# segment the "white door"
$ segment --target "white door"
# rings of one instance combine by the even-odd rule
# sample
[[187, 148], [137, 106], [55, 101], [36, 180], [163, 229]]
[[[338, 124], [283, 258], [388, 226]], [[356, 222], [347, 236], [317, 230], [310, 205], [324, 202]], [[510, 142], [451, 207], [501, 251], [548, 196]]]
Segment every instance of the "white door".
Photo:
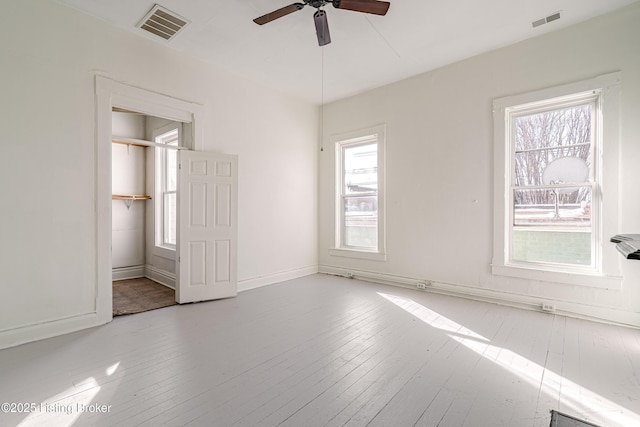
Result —
[[178, 159], [179, 167], [178, 216], [178, 252], [176, 298], [177, 303], [185, 303], [237, 296], [237, 156], [197, 151], [180, 150]]

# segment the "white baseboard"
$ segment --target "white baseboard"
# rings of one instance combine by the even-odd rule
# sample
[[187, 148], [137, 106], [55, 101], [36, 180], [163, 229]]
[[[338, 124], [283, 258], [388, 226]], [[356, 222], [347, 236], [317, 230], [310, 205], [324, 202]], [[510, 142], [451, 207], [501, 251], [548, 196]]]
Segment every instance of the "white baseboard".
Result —
[[[95, 312], [43, 322], [35, 324], [22, 326], [0, 332], [0, 349], [11, 347], [31, 342], [69, 333], [104, 324], [109, 322], [100, 320]], [[116, 281], [143, 277], [147, 277], [170, 288], [175, 289], [175, 274], [161, 270], [149, 265], [117, 268], [112, 269], [112, 280]]]
[[[176, 274], [148, 265], [140, 266], [118, 268], [114, 268], [112, 275], [114, 281], [145, 277], [155, 281], [175, 290], [176, 278]], [[318, 273], [318, 266], [310, 266], [302, 268], [267, 275], [249, 279], [242, 280], [238, 282], [238, 291], [242, 291], [256, 288], [309, 275]]]
[[115, 281], [132, 279], [145, 277], [175, 290], [176, 278], [175, 274], [155, 267], [149, 264], [137, 266], [116, 268], [112, 269], [112, 280]]
[[556, 308], [554, 314], [629, 327], [640, 328], [640, 313], [627, 312], [606, 307], [595, 306], [564, 301], [558, 301], [531, 296], [502, 292], [470, 286], [432, 281], [424, 290], [418, 290], [416, 284], [425, 279], [379, 273], [375, 272], [334, 267], [333, 266], [319, 265], [319, 273], [349, 277], [349, 273], [354, 278], [389, 285], [402, 287], [422, 292], [431, 292], [446, 295], [537, 311], [541, 311], [542, 303], [552, 303]]
[[144, 270], [143, 276], [148, 278], [163, 285], [175, 290], [176, 284], [176, 274], [163, 270], [157, 268], [151, 265], [145, 265]]
[[105, 322], [100, 322], [95, 312], [35, 324], [23, 326], [0, 332], [0, 349], [16, 346], [30, 342], [49, 338], [104, 324]]
[[277, 283], [284, 281], [306, 276], [318, 273], [318, 265], [296, 269], [285, 271], [249, 279], [246, 279], [238, 281], [238, 290], [239, 292], [257, 288]]
[[140, 265], [138, 266], [125, 267], [113, 268], [112, 271], [112, 280], [115, 281], [131, 279], [145, 277], [145, 265]]

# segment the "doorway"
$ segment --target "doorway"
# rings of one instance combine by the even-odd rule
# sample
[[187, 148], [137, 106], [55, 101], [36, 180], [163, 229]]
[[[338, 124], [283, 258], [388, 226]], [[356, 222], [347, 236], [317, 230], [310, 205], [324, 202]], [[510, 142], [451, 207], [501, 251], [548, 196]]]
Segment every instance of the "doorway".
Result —
[[[238, 159], [236, 155], [203, 151], [203, 106], [116, 81], [102, 75], [96, 75], [96, 235], [95, 269], [97, 285], [95, 289], [96, 324], [109, 323], [113, 317], [112, 281], [113, 277], [112, 240], [112, 210], [113, 204], [112, 177], [112, 123], [113, 107], [148, 116], [183, 123], [183, 139], [190, 142], [189, 149], [177, 150], [178, 174], [175, 193], [176, 213], [175, 287], [175, 299], [179, 304], [237, 296], [237, 215], [238, 193]], [[156, 147], [156, 142], [143, 140], [143, 145]], [[162, 274], [157, 269], [150, 268], [151, 274]], [[128, 147], [132, 139], [125, 138]]]
[[175, 305], [177, 229], [177, 150], [190, 148], [191, 142], [191, 124], [150, 115], [114, 106], [112, 110], [112, 239], [113, 316], [130, 314]]

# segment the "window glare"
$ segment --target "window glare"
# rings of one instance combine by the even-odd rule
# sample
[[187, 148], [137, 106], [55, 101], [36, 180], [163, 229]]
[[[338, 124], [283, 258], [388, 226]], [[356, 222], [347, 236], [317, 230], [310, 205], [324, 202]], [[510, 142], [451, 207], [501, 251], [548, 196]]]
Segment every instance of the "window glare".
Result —
[[163, 202], [164, 208], [163, 233], [163, 243], [170, 245], [176, 245], [176, 193], [174, 192], [172, 193], [165, 193]]
[[177, 175], [177, 151], [170, 149], [163, 149], [166, 150], [166, 191], [176, 191]]
[[[158, 228], [157, 245], [169, 247], [175, 247], [176, 243], [176, 202], [177, 180], [177, 150], [164, 148], [156, 148], [157, 164], [157, 183], [159, 194], [158, 199], [160, 204], [156, 205], [160, 212], [158, 219], [157, 230]], [[156, 137], [155, 140], [156, 143], [175, 147], [179, 146], [179, 130], [175, 128]]]
[[344, 174], [345, 194], [350, 194], [366, 192], [375, 192], [377, 189], [377, 144], [362, 145], [364, 146], [346, 147], [344, 150]]

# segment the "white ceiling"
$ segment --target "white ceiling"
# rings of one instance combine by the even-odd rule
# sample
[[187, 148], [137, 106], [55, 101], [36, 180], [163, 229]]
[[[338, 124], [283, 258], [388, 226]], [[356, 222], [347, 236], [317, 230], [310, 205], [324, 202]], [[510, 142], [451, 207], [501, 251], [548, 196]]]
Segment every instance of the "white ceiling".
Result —
[[[312, 15], [315, 10], [310, 6], [262, 26], [256, 25], [252, 19], [299, 0], [56, 0], [65, 4], [157, 42], [167, 45], [237, 74], [313, 103], [329, 102], [428, 71], [465, 58], [565, 27], [635, 2], [640, 0], [448, 0], [393, 0], [385, 17], [337, 9], [330, 5], [326, 7], [332, 43], [322, 48], [318, 47]], [[168, 42], [137, 28], [137, 24], [156, 3], [190, 20], [190, 24], [172, 40]], [[561, 19], [532, 29], [531, 22], [561, 11]]]

